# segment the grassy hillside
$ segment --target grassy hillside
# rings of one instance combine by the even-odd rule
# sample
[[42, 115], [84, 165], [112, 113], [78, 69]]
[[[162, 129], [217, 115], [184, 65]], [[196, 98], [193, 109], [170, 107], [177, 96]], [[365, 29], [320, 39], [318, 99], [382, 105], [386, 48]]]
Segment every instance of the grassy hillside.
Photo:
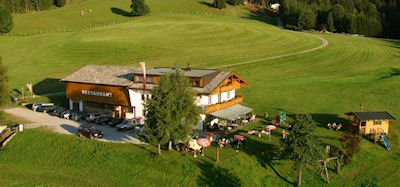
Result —
[[[77, 0], [71, 2], [68, 6], [47, 11], [35, 12], [28, 14], [18, 14], [14, 15], [15, 26], [11, 33], [18, 34], [34, 34], [43, 32], [66, 31], [76, 31], [89, 28], [115, 24], [125, 22], [135, 21], [135, 19], [129, 15], [130, 9], [130, 0]], [[209, 7], [212, 5], [212, 0], [147, 0], [146, 2], [151, 8], [151, 16], [167, 15], [172, 14], [189, 14], [215, 16], [224, 16], [248, 18], [253, 18], [255, 15], [247, 10], [244, 6], [235, 7], [233, 6], [229, 6], [225, 9], [221, 10]], [[86, 11], [86, 16], [80, 16], [81, 11]], [[274, 22], [274, 20], [266, 17], [266, 21], [270, 22]]]
[[[180, 66], [186, 66], [187, 63], [199, 67], [201, 63], [208, 67], [289, 53], [311, 48], [319, 45], [321, 41], [309, 35], [285, 31], [252, 18], [240, 18], [233, 16], [212, 16], [208, 12], [221, 11], [201, 4], [196, 0], [186, 1], [170, 14], [158, 15], [139, 18], [134, 21], [89, 29], [67, 32], [54, 32], [25, 36], [6, 36], [0, 37], [0, 54], [3, 58], [3, 62], [8, 67], [10, 79], [9, 88], [19, 88], [28, 82], [41, 83], [36, 90], [40, 93], [58, 91], [64, 87], [56, 81], [87, 64], [138, 65], [138, 61], [145, 60], [149, 66], [172, 66], [176, 63]], [[53, 18], [52, 13], [57, 11], [74, 12], [75, 5], [66, 8], [16, 16], [16, 27], [20, 26], [27, 30], [35, 30], [31, 27], [47, 25], [54, 26], [47, 19]], [[109, 7], [112, 2], [106, 1], [90, 1], [78, 4], [75, 7], [91, 4], [101, 7]], [[184, 14], [177, 14], [186, 7], [185, 3], [189, 3], [193, 9], [197, 9], [202, 15]], [[75, 18], [60, 14], [60, 17], [70, 21], [62, 21], [63, 25], [73, 29], [75, 23]], [[160, 6], [166, 2], [154, 5], [155, 9], [170, 11], [174, 6]], [[18, 20], [19, 16], [31, 18], [30, 25]], [[88, 23], [95, 22], [95, 18], [100, 20], [106, 17], [100, 14], [94, 16]], [[245, 11], [243, 7], [239, 8], [231, 8], [230, 10], [238, 14]], [[123, 16], [117, 14], [117, 18]]]
[[[14, 33], [21, 33], [26, 30], [34, 32], [41, 31], [46, 33], [23, 36], [0, 36], [0, 54], [9, 71], [9, 88], [18, 88], [29, 82], [37, 83], [37, 91], [44, 93], [63, 89], [57, 80], [87, 64], [138, 65], [139, 60], [145, 60], [149, 66], [172, 66], [175, 62], [184, 67], [188, 61], [198, 68], [202, 62], [207, 67], [233, 63], [295, 52], [319, 46], [322, 42], [308, 34], [285, 31], [267, 23], [272, 19], [258, 17], [243, 7], [231, 7], [221, 11], [195, 0], [181, 0], [173, 1], [147, 0], [153, 12], [151, 16], [134, 19], [112, 13], [112, 7], [128, 10], [129, 1], [78, 1], [66, 8], [15, 16], [16, 27]], [[206, 150], [209, 156], [195, 160], [188, 156], [183, 158], [176, 153], [167, 153], [163, 159], [157, 159], [147, 150], [154, 151], [151, 147], [142, 147], [93, 142], [63, 135], [58, 135], [41, 130], [30, 130], [22, 135], [18, 135], [0, 155], [0, 166], [6, 174], [0, 173], [0, 185], [10, 182], [14, 184], [93, 185], [101, 184], [108, 185], [202, 185], [206, 183], [213, 185], [228, 185], [234, 182], [247, 186], [288, 186], [295, 181], [294, 174], [290, 169], [291, 163], [286, 160], [273, 160], [261, 153], [272, 154], [278, 147], [278, 135], [274, 136], [272, 141], [250, 137], [249, 146], [242, 152], [236, 153], [230, 149], [224, 152], [222, 162], [218, 167], [213, 165], [214, 149]], [[247, 65], [231, 67], [251, 83], [250, 87], [241, 89], [245, 104], [255, 109], [256, 113], [268, 112], [274, 114], [280, 109], [290, 113], [311, 113], [321, 125], [316, 132], [326, 142], [341, 148], [340, 132], [329, 132], [324, 126], [330, 121], [345, 121], [344, 111], [358, 110], [361, 102], [366, 110], [387, 110], [400, 119], [398, 107], [400, 100], [400, 41], [337, 35], [325, 35], [314, 33], [330, 41], [330, 46], [314, 52]], [[332, 177], [333, 186], [360, 186], [375, 178], [382, 186], [398, 186], [400, 159], [400, 129], [395, 122], [390, 129], [389, 142], [393, 149], [387, 152], [381, 145], [362, 140], [360, 153], [356, 155], [352, 164], [345, 166], [341, 175]], [[325, 185], [319, 176], [307, 172], [304, 183], [313, 186]], [[82, 8], [94, 10], [91, 14], [81, 19], [79, 12]], [[80, 27], [119, 22], [123, 23], [84, 29]], [[48, 27], [58, 31], [52, 31], [40, 23], [53, 23]], [[263, 127], [258, 123], [246, 128]]]

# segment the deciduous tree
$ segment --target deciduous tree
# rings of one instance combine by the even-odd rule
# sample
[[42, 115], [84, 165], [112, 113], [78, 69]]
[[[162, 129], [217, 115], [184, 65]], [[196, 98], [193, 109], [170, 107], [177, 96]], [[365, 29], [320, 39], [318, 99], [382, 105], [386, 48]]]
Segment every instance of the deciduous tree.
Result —
[[316, 127], [315, 123], [309, 115], [297, 115], [296, 119], [292, 125], [292, 127], [289, 131], [289, 135], [284, 139], [283, 138], [281, 143], [284, 148], [284, 152], [288, 157], [294, 161], [294, 165], [293, 169], [297, 171], [298, 182], [298, 186], [301, 186], [302, 176], [303, 169], [308, 165], [314, 166], [316, 169], [319, 165], [318, 161], [324, 157], [323, 148], [320, 144], [319, 139], [312, 133]]
[[132, 2], [131, 6], [130, 6], [132, 10], [131, 13], [134, 16], [143, 16], [149, 13], [150, 13], [150, 11], [149, 7], [145, 4], [145, 0], [132, 0]]
[[2, 63], [2, 59], [0, 56], [0, 106], [4, 104], [6, 100], [7, 96], [7, 85], [6, 87], [7, 81], [6, 68], [5, 68]]
[[221, 9], [226, 7], [226, 1], [224, 0], [214, 0], [213, 5], [216, 9], [217, 8]]

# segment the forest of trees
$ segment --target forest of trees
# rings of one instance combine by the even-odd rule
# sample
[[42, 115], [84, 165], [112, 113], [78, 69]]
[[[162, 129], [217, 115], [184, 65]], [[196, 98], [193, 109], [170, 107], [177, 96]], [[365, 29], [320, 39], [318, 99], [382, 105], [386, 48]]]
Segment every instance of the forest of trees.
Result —
[[64, 6], [66, 4], [66, 0], [0, 0], [0, 8], [3, 8], [7, 10], [12, 13], [23, 13], [35, 11], [45, 10], [49, 8], [53, 5], [60, 7]]
[[400, 38], [400, 0], [281, 0], [281, 5], [280, 16], [285, 23], [287, 28], [295, 30], [301, 30], [314, 29], [334, 32], [360, 34], [367, 36], [387, 37], [394, 38]]

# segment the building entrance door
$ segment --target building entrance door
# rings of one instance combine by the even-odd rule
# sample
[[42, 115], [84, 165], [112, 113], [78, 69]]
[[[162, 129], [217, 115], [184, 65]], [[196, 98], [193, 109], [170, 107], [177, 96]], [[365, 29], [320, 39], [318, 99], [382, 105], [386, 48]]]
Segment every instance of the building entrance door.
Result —
[[126, 117], [127, 107], [122, 107], [121, 116], [122, 119], [126, 119]]
[[73, 102], [73, 106], [72, 110], [79, 111], [79, 103], [77, 102]]
[[115, 119], [116, 118], [121, 118], [120, 111], [120, 106], [114, 106]]

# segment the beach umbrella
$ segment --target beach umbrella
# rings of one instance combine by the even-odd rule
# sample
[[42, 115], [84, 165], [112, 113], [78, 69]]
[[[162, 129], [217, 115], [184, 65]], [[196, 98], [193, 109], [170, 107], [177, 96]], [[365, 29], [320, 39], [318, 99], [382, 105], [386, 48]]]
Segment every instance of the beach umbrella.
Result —
[[201, 138], [197, 140], [198, 145], [205, 147], [209, 147], [211, 145], [211, 141], [209, 139], [205, 138]]
[[267, 125], [265, 128], [269, 130], [275, 130], [276, 128], [276, 126], [272, 125]]
[[240, 135], [234, 135], [234, 138], [238, 140], [243, 141], [246, 139], [244, 136]]

